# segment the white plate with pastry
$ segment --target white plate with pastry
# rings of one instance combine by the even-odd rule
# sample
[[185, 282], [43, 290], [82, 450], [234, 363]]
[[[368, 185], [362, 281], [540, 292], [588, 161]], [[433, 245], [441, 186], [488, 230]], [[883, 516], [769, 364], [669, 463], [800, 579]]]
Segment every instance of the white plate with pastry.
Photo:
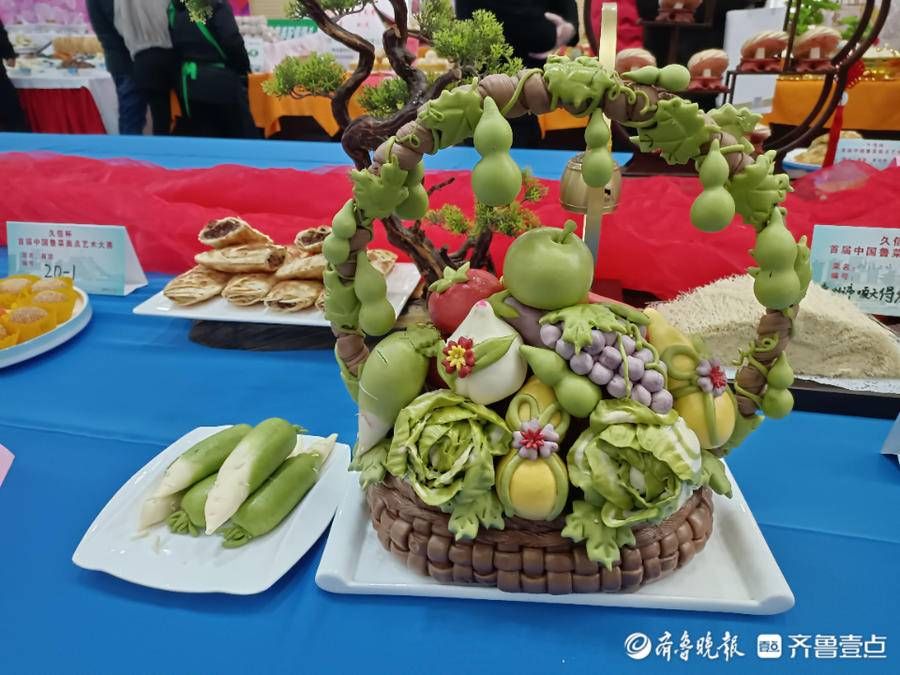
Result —
[[[281, 280], [276, 278], [267, 279], [265, 273], [250, 273], [241, 275], [212, 274], [195, 269], [194, 277], [200, 276], [201, 282], [193, 292], [208, 298], [188, 305], [178, 304], [169, 298], [161, 291], [134, 308], [133, 313], [140, 315], [215, 321], [240, 322], [325, 327], [331, 325], [314, 303], [322, 291], [322, 281], [314, 279]], [[420, 276], [415, 264], [397, 263], [386, 277], [387, 297], [398, 316], [419, 282]], [[263, 297], [249, 306], [233, 304], [251, 302], [254, 292]], [[298, 311], [288, 311], [296, 302], [307, 307]], [[221, 295], [223, 291], [232, 301], [227, 300]]]

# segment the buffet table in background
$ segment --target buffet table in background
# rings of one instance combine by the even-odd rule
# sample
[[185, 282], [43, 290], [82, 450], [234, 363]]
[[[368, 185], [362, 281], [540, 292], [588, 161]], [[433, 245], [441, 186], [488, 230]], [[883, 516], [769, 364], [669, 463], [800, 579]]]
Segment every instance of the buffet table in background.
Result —
[[118, 134], [118, 103], [114, 82], [111, 75], [101, 67], [72, 70], [58, 68], [50, 59], [19, 59], [17, 67], [8, 71], [9, 78], [18, 91], [21, 103], [33, 131], [47, 133], [91, 134]]

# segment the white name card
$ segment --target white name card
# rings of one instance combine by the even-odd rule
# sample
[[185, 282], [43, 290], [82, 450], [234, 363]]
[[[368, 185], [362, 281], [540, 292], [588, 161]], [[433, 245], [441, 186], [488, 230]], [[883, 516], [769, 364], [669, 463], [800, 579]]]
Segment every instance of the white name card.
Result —
[[70, 276], [77, 286], [89, 293], [112, 295], [126, 295], [147, 284], [147, 279], [141, 267], [126, 228], [121, 226], [18, 222], [9, 221], [7, 225], [7, 234], [10, 274], [28, 273], [44, 278]]
[[811, 250], [812, 280], [824, 287], [849, 298], [865, 312], [880, 315], [900, 316], [900, 228], [891, 228], [815, 225]]
[[875, 139], [840, 139], [837, 146], [835, 157], [835, 162], [846, 160], [856, 160], [865, 162], [879, 169], [883, 169], [891, 165], [900, 155], [900, 141]]

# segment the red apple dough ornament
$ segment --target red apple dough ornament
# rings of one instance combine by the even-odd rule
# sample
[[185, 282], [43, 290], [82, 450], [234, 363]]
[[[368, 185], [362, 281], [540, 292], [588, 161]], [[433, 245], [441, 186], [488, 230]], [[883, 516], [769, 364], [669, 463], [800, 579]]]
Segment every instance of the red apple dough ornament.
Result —
[[468, 261], [457, 270], [446, 266], [443, 277], [429, 286], [431, 293], [428, 299], [428, 309], [432, 322], [444, 338], [452, 334], [463, 321], [477, 302], [503, 290], [502, 285], [496, 277], [485, 270], [477, 269], [471, 270]]

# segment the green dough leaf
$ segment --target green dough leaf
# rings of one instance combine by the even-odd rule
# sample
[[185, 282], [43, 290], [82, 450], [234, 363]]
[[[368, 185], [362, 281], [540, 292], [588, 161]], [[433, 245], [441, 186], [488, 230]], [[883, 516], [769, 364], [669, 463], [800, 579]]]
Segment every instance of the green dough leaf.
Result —
[[544, 79], [551, 96], [551, 110], [563, 103], [577, 110], [579, 115], [589, 115], [598, 107], [609, 90], [623, 87], [618, 76], [605, 70], [596, 58], [580, 57], [573, 60], [565, 56], [550, 55], [544, 67]]
[[737, 108], [730, 104], [726, 104], [709, 112], [710, 116], [723, 132], [730, 134], [744, 146], [744, 152], [749, 153], [753, 151], [753, 146], [747, 138], [761, 118], [761, 115], [752, 112], [746, 108]]
[[508, 336], [489, 338], [474, 345], [473, 350], [475, 358], [475, 364], [472, 370], [475, 372], [494, 364], [506, 354], [513, 343], [516, 335], [508, 335]]
[[654, 126], [639, 129], [639, 137], [642, 150], [659, 149], [663, 158], [670, 164], [684, 164], [701, 154], [701, 147], [708, 143], [713, 129], [707, 126], [706, 119], [696, 103], [690, 103], [678, 98], [660, 100], [655, 118], [656, 122]]
[[466, 539], [474, 539], [477, 535], [479, 526], [496, 529], [504, 529], [505, 523], [503, 517], [501, 503], [492, 491], [483, 493], [473, 500], [464, 502], [459, 501], [455, 502], [449, 519], [448, 528], [455, 536], [455, 540]]
[[408, 173], [401, 168], [393, 157], [392, 161], [382, 166], [377, 176], [368, 170], [351, 170], [350, 175], [353, 185], [353, 195], [358, 208], [369, 218], [385, 218], [395, 211], [397, 207], [408, 197], [409, 189], [404, 186]]
[[444, 90], [438, 98], [428, 102], [420, 111], [417, 121], [433, 132], [436, 148], [445, 148], [455, 145], [472, 136], [482, 113], [482, 98], [476, 86], [463, 85], [450, 90]]
[[619, 536], [616, 529], [610, 528], [603, 524], [601, 516], [601, 508], [592, 505], [584, 501], [575, 501], [572, 506], [573, 510], [566, 518], [566, 525], [561, 534], [575, 542], [585, 542], [585, 549], [590, 560], [603, 564], [607, 569], [611, 569], [616, 562], [620, 560], [620, 554], [618, 540], [621, 538], [627, 541], [627, 535]]
[[519, 312], [504, 301], [511, 296], [509, 290], [504, 290], [490, 296], [487, 299], [497, 317], [503, 319], [515, 319], [519, 317]]
[[440, 294], [448, 290], [454, 285], [468, 282], [468, 274], [470, 267], [470, 263], [466, 262], [460, 268], [456, 269], [448, 266], [444, 268], [443, 277], [429, 285], [429, 291]]
[[378, 484], [382, 482], [386, 473], [385, 462], [387, 458], [388, 449], [390, 445], [390, 441], [386, 439], [380, 442], [367, 452], [355, 455], [348, 470], [360, 472], [359, 483], [362, 489], [365, 489], [372, 485]]
[[702, 475], [701, 480], [703, 484], [707, 484], [716, 492], [730, 498], [732, 495], [732, 486], [725, 472], [724, 463], [708, 451], [702, 450]]
[[595, 329], [606, 332], [610, 331], [625, 332], [627, 327], [618, 318], [609, 307], [603, 304], [580, 304], [550, 312], [542, 317], [540, 321], [541, 325], [563, 322], [563, 339], [575, 345], [577, 351], [591, 344], [591, 330]]
[[785, 199], [787, 193], [790, 189], [788, 176], [784, 174], [774, 175], [775, 151], [770, 151], [757, 157], [756, 161], [734, 176], [726, 187], [734, 199], [735, 209], [747, 223], [761, 229], [767, 222], [774, 207]]
[[422, 355], [430, 358], [439, 356], [444, 345], [439, 333], [433, 325], [427, 324], [421, 324], [408, 327], [406, 331], [411, 344], [418, 353]]

